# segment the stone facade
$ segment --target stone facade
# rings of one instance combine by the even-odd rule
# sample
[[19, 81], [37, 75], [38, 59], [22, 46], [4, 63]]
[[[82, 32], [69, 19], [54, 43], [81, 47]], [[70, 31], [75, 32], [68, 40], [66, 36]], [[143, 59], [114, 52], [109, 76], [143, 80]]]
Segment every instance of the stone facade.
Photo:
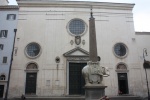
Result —
[[[17, 48], [17, 52], [15, 53], [11, 72], [9, 93], [9, 97], [19, 97], [23, 94], [28, 94], [27, 80], [29, 79], [26, 77], [32, 73], [36, 73], [35, 76], [37, 75], [36, 80], [36, 89], [35, 93], [31, 93], [28, 95], [47, 96], [63, 96], [70, 95], [69, 88], [69, 74], [69, 68], [70, 63], [86, 63], [89, 59], [89, 24], [88, 24], [90, 16], [91, 6], [93, 10], [93, 15], [95, 19], [96, 32], [97, 40], [97, 52], [101, 59], [101, 65], [109, 68], [110, 76], [104, 79], [105, 85], [107, 86], [105, 95], [114, 96], [118, 95], [119, 88], [119, 84], [118, 77], [119, 73], [125, 73], [127, 76], [127, 87], [126, 94], [142, 96], [147, 96], [147, 91], [145, 77], [145, 73], [143, 67], [143, 48], [147, 48], [148, 54], [150, 54], [150, 48], [148, 44], [150, 41], [149, 33], [146, 35], [139, 35], [135, 34], [134, 28], [133, 15], [132, 11], [134, 4], [116, 3], [89, 2], [57, 1], [52, 1], [46, 0], [42, 1], [38, 0], [22, 0], [18, 1], [19, 7], [19, 16], [18, 21], [16, 41], [15, 48]], [[71, 33], [69, 30], [70, 29], [69, 24], [74, 19], [78, 19], [85, 23], [85, 29], [83, 33], [79, 34], [80, 38], [75, 38], [76, 35]], [[122, 57], [117, 56], [114, 51], [116, 43], [120, 43], [124, 45], [126, 49], [126, 54]], [[35, 57], [27, 55], [31, 52], [29, 51], [27, 52], [30, 43], [37, 44], [39, 49], [38, 53]], [[149, 55], [145, 59], [150, 60]], [[148, 68], [148, 75], [150, 75], [150, 72]]]
[[[0, 77], [4, 75], [6, 79], [0, 78], [0, 84], [1, 88], [3, 91], [3, 96], [1, 93], [1, 97], [2, 97], [6, 96], [4, 95], [6, 91], [8, 76], [9, 70], [11, 59], [13, 45], [14, 39], [14, 29], [16, 29], [17, 28], [18, 6], [0, 6], [0, 47], [1, 45], [0, 52]], [[6, 35], [5, 32], [3, 35], [3, 31], [6, 31]], [[4, 85], [4, 90], [2, 89], [3, 87]], [[4, 57], [7, 57], [6, 60]], [[12, 16], [14, 17], [9, 17]], [[5, 59], [5, 61], [3, 60]]]
[[8, 0], [0, 0], [0, 5], [8, 5], [9, 1], [8, 3]]

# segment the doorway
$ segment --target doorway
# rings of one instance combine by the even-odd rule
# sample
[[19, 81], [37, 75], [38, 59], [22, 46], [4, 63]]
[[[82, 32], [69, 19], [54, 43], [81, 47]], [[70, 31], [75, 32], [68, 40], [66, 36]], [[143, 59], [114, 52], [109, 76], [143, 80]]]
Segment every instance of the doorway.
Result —
[[37, 73], [27, 73], [26, 76], [26, 83], [25, 94], [28, 95], [35, 95], [36, 93], [36, 83], [37, 77]]
[[84, 95], [85, 93], [84, 87], [85, 83], [85, 81], [82, 75], [82, 71], [83, 67], [84, 67], [88, 64], [86, 63], [69, 63], [69, 95]]
[[4, 86], [5, 85], [0, 85], [0, 98], [3, 98]]
[[128, 90], [128, 82], [127, 73], [118, 73], [118, 87], [120, 92], [121, 90], [122, 94], [128, 94], [129, 93]]

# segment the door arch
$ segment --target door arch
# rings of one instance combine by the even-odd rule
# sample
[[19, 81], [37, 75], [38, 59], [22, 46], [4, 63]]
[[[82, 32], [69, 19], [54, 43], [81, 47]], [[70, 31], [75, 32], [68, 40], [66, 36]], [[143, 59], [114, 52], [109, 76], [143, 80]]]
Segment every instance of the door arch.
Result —
[[126, 64], [122, 63], [119, 63], [116, 68], [116, 70], [118, 78], [118, 93], [121, 94], [129, 94], [128, 83], [128, 72]]
[[38, 69], [37, 64], [32, 62], [33, 63], [29, 63], [26, 68], [26, 79], [25, 92], [26, 95], [36, 95], [36, 87], [37, 75]]

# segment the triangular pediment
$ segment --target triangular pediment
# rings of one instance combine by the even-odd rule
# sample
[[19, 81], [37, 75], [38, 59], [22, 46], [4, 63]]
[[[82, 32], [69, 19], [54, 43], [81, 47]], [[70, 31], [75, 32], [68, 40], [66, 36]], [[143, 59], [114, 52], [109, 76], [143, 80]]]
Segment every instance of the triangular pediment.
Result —
[[76, 48], [75, 48], [63, 54], [66, 58], [67, 57], [80, 56], [89, 57], [89, 52], [88, 52], [85, 50], [79, 47], [78, 47]]

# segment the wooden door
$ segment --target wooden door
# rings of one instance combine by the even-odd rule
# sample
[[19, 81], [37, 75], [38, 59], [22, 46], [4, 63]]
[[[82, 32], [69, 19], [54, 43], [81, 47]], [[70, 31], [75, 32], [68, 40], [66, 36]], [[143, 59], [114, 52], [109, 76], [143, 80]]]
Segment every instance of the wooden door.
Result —
[[69, 63], [69, 95], [84, 95], [85, 93], [85, 91], [83, 87], [84, 87], [85, 83], [85, 81], [82, 75], [82, 68], [88, 64], [85, 63]]
[[25, 94], [31, 95], [35, 95], [36, 93], [36, 85], [37, 73], [27, 73], [26, 76], [26, 85]]

